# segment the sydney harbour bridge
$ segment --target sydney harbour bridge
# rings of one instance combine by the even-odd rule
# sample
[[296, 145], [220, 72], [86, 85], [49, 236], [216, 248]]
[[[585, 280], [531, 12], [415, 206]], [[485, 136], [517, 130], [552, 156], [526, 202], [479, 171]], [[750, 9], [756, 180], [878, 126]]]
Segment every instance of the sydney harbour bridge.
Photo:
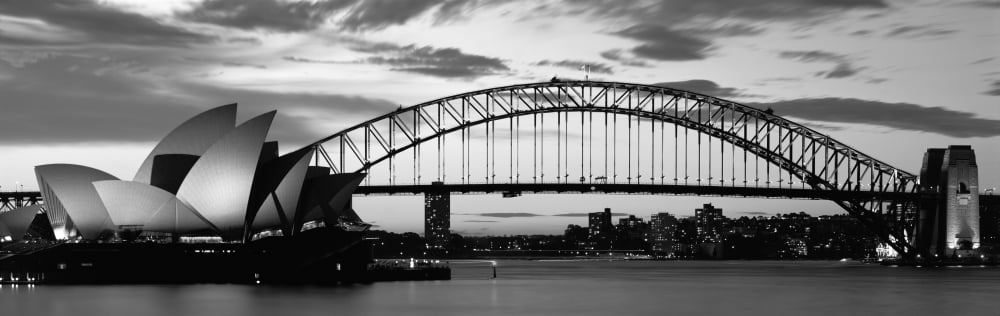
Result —
[[[498, 87], [450, 96], [399, 109], [325, 137], [308, 146], [315, 148], [312, 166], [328, 168], [334, 173], [368, 173], [356, 194], [425, 194], [429, 197], [445, 193], [499, 193], [513, 197], [524, 193], [675, 194], [831, 200], [855, 217], [901, 254], [915, 253], [912, 240], [918, 226], [919, 206], [928, 197], [914, 174], [888, 164], [820, 132], [772, 112], [697, 93], [658, 86], [612, 82], [555, 81]], [[15, 199], [9, 194], [2, 200], [6, 208], [40, 201], [38, 194], [23, 193]]]

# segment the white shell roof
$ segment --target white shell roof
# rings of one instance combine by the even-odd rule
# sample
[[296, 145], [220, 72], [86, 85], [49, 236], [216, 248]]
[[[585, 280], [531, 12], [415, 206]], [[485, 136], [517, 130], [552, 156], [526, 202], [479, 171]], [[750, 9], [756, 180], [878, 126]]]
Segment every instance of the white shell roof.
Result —
[[152, 174], [154, 156], [165, 154], [186, 154], [200, 156], [217, 141], [231, 131], [235, 125], [237, 104], [230, 104], [211, 109], [194, 116], [177, 127], [165, 136], [150, 153], [143, 162], [134, 177], [134, 181], [148, 184]]
[[47, 213], [53, 228], [57, 230], [67, 223], [67, 216], [84, 239], [96, 239], [102, 231], [114, 228], [109, 215], [92, 183], [96, 181], [107, 180], [117, 180], [116, 177], [99, 170], [84, 166], [68, 164], [51, 164], [34, 167], [46, 206]]
[[177, 193], [178, 198], [192, 207], [211, 224], [218, 229], [224, 238], [233, 239], [239, 238], [243, 230], [251, 188], [262, 147], [276, 112], [272, 111], [256, 117], [242, 124], [224, 136], [209, 148], [204, 153], [191, 169]]

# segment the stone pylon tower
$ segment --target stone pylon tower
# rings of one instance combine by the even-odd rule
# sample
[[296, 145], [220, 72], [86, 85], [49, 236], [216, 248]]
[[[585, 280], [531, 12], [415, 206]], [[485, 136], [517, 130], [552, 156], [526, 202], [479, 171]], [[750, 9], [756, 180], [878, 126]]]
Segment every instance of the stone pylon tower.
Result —
[[946, 210], [945, 236], [945, 246], [949, 248], [956, 248], [960, 249], [969, 248], [974, 249], [980, 246], [979, 194], [978, 179], [978, 171], [974, 152], [970, 146], [951, 146], [945, 152], [941, 171], [943, 180], [946, 181], [946, 187], [942, 187], [944, 191], [944, 206]]
[[925, 153], [921, 175], [921, 190], [924, 195], [920, 212], [915, 246], [919, 251], [932, 255], [955, 255], [957, 250], [972, 250], [980, 247], [979, 193], [978, 189], [978, 170], [974, 152], [970, 146], [961, 146], [953, 145], [946, 149], [931, 148]]

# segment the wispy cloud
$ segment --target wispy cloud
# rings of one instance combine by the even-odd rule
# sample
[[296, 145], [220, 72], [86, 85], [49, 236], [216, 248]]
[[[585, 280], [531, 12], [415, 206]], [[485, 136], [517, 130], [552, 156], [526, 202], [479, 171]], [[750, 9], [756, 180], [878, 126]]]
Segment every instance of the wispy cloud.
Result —
[[305, 58], [301, 57], [289, 56], [283, 56], [282, 59], [288, 61], [302, 63], [308, 63], [331, 64], [344, 64], [345, 62], [330, 60], [325, 60]]
[[663, 61], [681, 61], [706, 59], [711, 48], [711, 42], [691, 35], [683, 31], [674, 30], [664, 26], [651, 24], [637, 24], [612, 34], [640, 41], [642, 44], [631, 49], [636, 56]]
[[1000, 136], [1000, 120], [981, 118], [972, 113], [957, 111], [939, 107], [928, 107], [907, 103], [888, 103], [877, 101], [842, 98], [815, 98], [813, 99], [797, 99], [764, 103], [755, 103], [749, 104], [761, 108], [772, 108], [777, 115], [788, 117], [795, 117], [814, 121], [871, 124], [897, 129], [928, 132], [954, 137], [985, 137]]
[[402, 46], [390, 43], [376, 43], [360, 42], [351, 48], [356, 51], [376, 55], [359, 61], [363, 63], [389, 66], [391, 71], [409, 72], [444, 78], [474, 78], [511, 71], [504, 60], [497, 58], [465, 53], [456, 48], [437, 48], [429, 46], [406, 45]]
[[987, 95], [996, 96], [1000, 96], [1000, 80], [996, 80], [998, 81], [993, 81], [991, 85], [991, 89], [984, 92], [983, 93]]
[[[589, 216], [590, 213], [584, 213], [580, 212], [582, 213], [564, 213], [552, 215], [552, 216], [565, 217], [585, 217]], [[628, 216], [631, 214], [623, 213], [611, 213], [612, 216], [620, 217], [621, 216]]]
[[354, 4], [353, 0], [337, 0], [310, 2], [302, 1], [256, 0], [252, 1], [234, 0], [206, 0], [194, 6], [191, 10], [176, 14], [180, 18], [191, 21], [218, 25], [241, 29], [260, 29], [285, 32], [303, 31], [316, 29], [335, 13]]
[[600, 53], [600, 56], [608, 60], [614, 61], [619, 63], [625, 66], [638, 67], [646, 67], [651, 66], [643, 60], [636, 58], [630, 58], [624, 55], [621, 49], [614, 49], [606, 51]]
[[609, 74], [613, 74], [613, 68], [603, 63], [572, 60], [561, 60], [557, 61], [553, 60], [543, 60], [532, 64], [536, 66], [548, 66], [564, 68], [576, 70], [581, 70], [586, 66], [592, 73]]
[[[184, 47], [193, 44], [202, 44], [217, 41], [216, 37], [199, 33], [175, 26], [167, 25], [147, 16], [122, 10], [93, 0], [58, 0], [44, 1], [22, 0], [0, 1], [0, 11], [4, 15], [36, 19], [56, 28], [50, 34], [39, 33], [19, 34], [5, 31], [3, 35], [9, 39], [24, 39], [35, 43], [84, 44], [106, 43], [151, 46], [171, 46]], [[65, 36], [72, 33], [79, 34], [74, 36]]]
[[727, 98], [745, 96], [739, 89], [728, 87], [722, 87], [713, 81], [701, 79], [695, 79], [693, 80], [655, 83], [653, 85], [689, 91], [716, 97]]
[[[22, 68], [0, 67], [26, 83], [46, 83], [46, 85], [28, 84], [0, 84], [0, 95], [4, 95], [4, 114], [0, 116], [0, 135], [18, 135], [18, 137], [0, 137], [1, 144], [40, 144], [94, 142], [144, 142], [157, 140], [172, 128], [190, 116], [213, 106], [235, 102], [240, 104], [241, 113], [257, 113], [278, 108], [279, 114], [270, 133], [271, 138], [280, 140], [284, 143], [305, 144], [334, 132], [325, 128], [331, 119], [343, 120], [349, 118], [363, 119], [395, 109], [397, 104], [385, 100], [348, 95], [252, 90], [167, 80], [142, 73], [136, 74], [128, 68], [107, 70], [114, 62], [93, 58], [66, 56], [55, 56], [24, 64]], [[38, 117], [45, 117], [45, 124], [38, 124]], [[114, 128], [93, 128], [96, 126], [106, 126]]]
[[933, 28], [929, 26], [921, 25], [907, 25], [894, 28], [887, 33], [886, 36], [891, 37], [902, 37], [909, 38], [942, 36], [955, 33], [958, 31], [953, 30]]
[[528, 217], [532, 217], [545, 216], [537, 214], [521, 212], [494, 212], [490, 213], [485, 213], [465, 214], [462, 215], [471, 215], [487, 217], [506, 218]]
[[355, 31], [376, 30], [385, 28], [389, 26], [403, 24], [417, 17], [427, 14], [433, 14], [436, 21], [441, 22], [462, 17], [468, 12], [481, 6], [503, 2], [500, 1], [450, 0], [411, 0], [405, 1], [383, 0], [368, 0], [362, 1], [348, 13], [341, 23], [342, 27], [347, 30]]
[[190, 21], [248, 30], [266, 30], [284, 32], [296, 32], [316, 30], [328, 24], [340, 30], [353, 32], [374, 31], [395, 25], [401, 25], [422, 16], [433, 15], [434, 20], [439, 23], [464, 17], [469, 11], [483, 6], [499, 4], [504, 1], [460, 0], [410, 0], [406, 1], [388, 0], [329, 0], [307, 1], [259, 0], [250, 1], [233, 0], [207, 0], [196, 5], [191, 9], [177, 14], [180, 18]]
[[859, 73], [865, 67], [858, 67], [853, 65], [848, 56], [825, 51], [813, 50], [811, 51], [784, 51], [779, 53], [780, 58], [792, 59], [807, 63], [819, 62], [834, 63], [835, 65], [832, 70], [817, 73], [816, 76], [827, 78], [844, 78], [853, 76]]
[[979, 59], [970, 63], [972, 65], [981, 64], [990, 62], [997, 59], [995, 58], [997, 57], [987, 57], [989, 58], [985, 58]]

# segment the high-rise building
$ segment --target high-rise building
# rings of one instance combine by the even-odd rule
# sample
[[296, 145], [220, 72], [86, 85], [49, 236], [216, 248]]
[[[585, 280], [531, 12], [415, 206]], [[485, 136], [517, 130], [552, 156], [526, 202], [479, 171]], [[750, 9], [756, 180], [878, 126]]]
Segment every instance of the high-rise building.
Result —
[[651, 215], [650, 223], [651, 228], [650, 239], [650, 243], [653, 252], [670, 256], [675, 252], [675, 248], [676, 240], [675, 236], [678, 222], [676, 217], [668, 213], [659, 213]]
[[610, 208], [605, 208], [603, 212], [595, 212], [589, 213], [588, 220], [589, 227], [590, 249], [610, 249], [614, 234], [614, 229], [612, 221]]
[[590, 237], [591, 239], [602, 238], [606, 238], [612, 234], [613, 234], [613, 228], [610, 208], [605, 208], [603, 212], [595, 212], [589, 213], [589, 221], [588, 219]]
[[720, 208], [715, 208], [711, 203], [703, 205], [703, 208], [699, 208], [695, 210], [695, 215], [697, 222], [698, 241], [702, 243], [716, 243], [722, 241], [722, 235], [725, 218]]
[[[427, 241], [427, 249], [443, 249], [448, 245], [450, 234], [450, 192], [442, 190], [438, 190], [425, 193], [425, 232], [424, 236]], [[435, 182], [431, 185], [442, 185], [442, 182]]]

